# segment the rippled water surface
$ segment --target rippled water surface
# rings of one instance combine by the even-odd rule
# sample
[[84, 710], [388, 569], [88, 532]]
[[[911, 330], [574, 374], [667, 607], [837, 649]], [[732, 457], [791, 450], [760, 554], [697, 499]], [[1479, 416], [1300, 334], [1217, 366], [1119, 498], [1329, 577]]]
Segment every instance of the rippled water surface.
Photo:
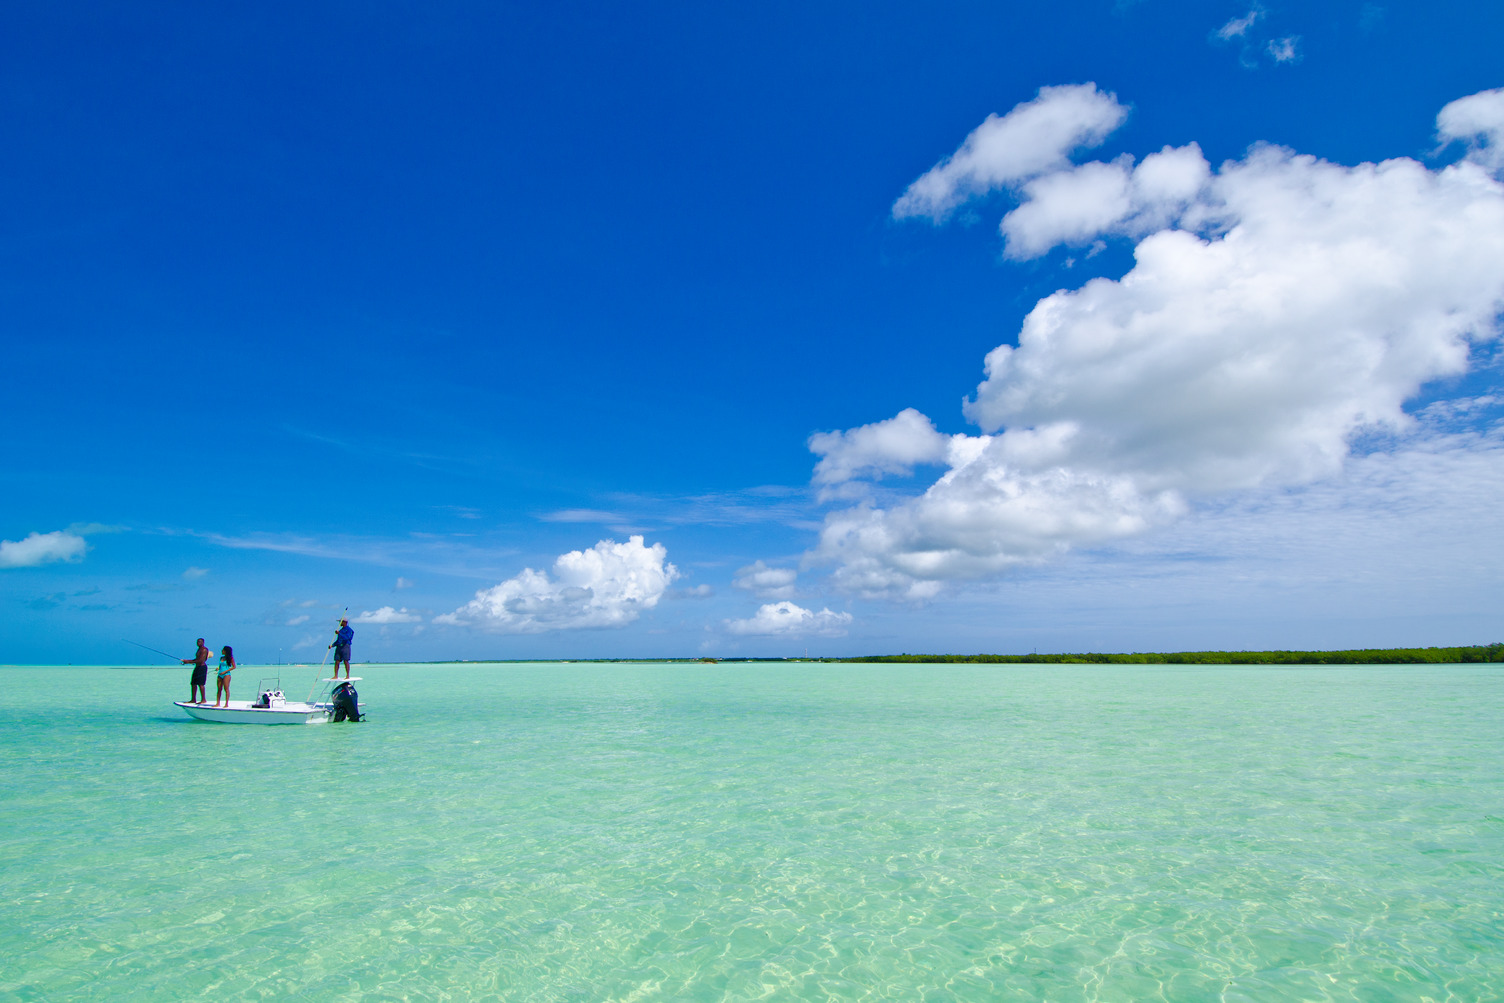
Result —
[[[1504, 671], [1498, 666], [1291, 668], [877, 666], [640, 664], [358, 665], [370, 720], [360, 725], [272, 728], [193, 723], [169, 702], [187, 695], [185, 670], [4, 667], [0, 679], [0, 999], [623, 1000], [1482, 1000], [1504, 995]], [[284, 686], [297, 697], [314, 673], [282, 669]], [[236, 680], [249, 690], [259, 670], [245, 667]]]

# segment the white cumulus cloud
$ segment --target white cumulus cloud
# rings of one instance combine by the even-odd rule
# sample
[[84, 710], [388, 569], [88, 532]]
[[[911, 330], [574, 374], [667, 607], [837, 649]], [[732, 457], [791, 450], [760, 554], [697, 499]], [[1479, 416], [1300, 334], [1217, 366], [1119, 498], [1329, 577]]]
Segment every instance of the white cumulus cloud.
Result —
[[1454, 101], [1443, 107], [1437, 118], [1437, 136], [1445, 143], [1460, 141], [1469, 145], [1469, 159], [1496, 173], [1504, 169], [1504, 88], [1480, 92]]
[[1017, 259], [1035, 258], [1059, 244], [1084, 244], [1105, 233], [1143, 235], [1165, 227], [1184, 214], [1211, 181], [1211, 171], [1197, 143], [1178, 148], [1169, 147], [1148, 156], [1135, 167], [1127, 154], [1110, 164], [1095, 162], [1045, 175], [1023, 187], [1024, 204], [1006, 215], [999, 228], [1006, 239], [1006, 256]]
[[[1061, 168], [1024, 188], [1025, 204], [1003, 223], [1013, 257], [1042, 253], [1054, 244], [1110, 235], [1138, 240], [1133, 268], [1119, 279], [1100, 278], [1042, 299], [1025, 319], [1016, 345], [1001, 345], [986, 356], [984, 380], [964, 412], [986, 435], [951, 437], [946, 472], [919, 496], [885, 507], [866, 503], [829, 514], [813, 559], [837, 563], [836, 583], [862, 594], [926, 598], [948, 580], [988, 575], [1074, 547], [1120, 539], [1179, 518], [1197, 498], [1258, 487], [1307, 484], [1340, 471], [1355, 436], [1378, 430], [1401, 434], [1413, 424], [1403, 407], [1425, 383], [1467, 371], [1473, 344], [1496, 337], [1504, 295], [1504, 188], [1471, 161], [1434, 171], [1408, 158], [1346, 167], [1266, 145], [1212, 173], [1194, 145], [1153, 155], [1133, 170], [1127, 162]], [[902, 464], [829, 460], [862, 429], [829, 440], [814, 480], [885, 472]], [[1448, 118], [1451, 136], [1492, 120], [1486, 109]], [[917, 411], [904, 419], [905, 428], [933, 427]]]
[[435, 618], [436, 623], [475, 627], [501, 633], [537, 633], [564, 629], [624, 627], [637, 619], [643, 610], [652, 609], [679, 574], [674, 565], [666, 561], [666, 548], [660, 543], [645, 547], [643, 536], [631, 536], [625, 544], [603, 539], [589, 550], [566, 553], [554, 562], [552, 579], [547, 573], [529, 568], [496, 586], [477, 592], [475, 598], [455, 611]]
[[82, 560], [87, 549], [87, 542], [83, 537], [67, 531], [53, 531], [46, 533], [33, 532], [20, 541], [0, 540], [0, 569], [30, 567], [55, 562], [77, 562]]
[[1007, 251], [1010, 257], [1035, 257], [1061, 242], [1079, 242], [1093, 238], [1119, 221], [1131, 211], [1129, 171], [1121, 164], [1089, 163], [1073, 169], [1052, 173], [1029, 183], [1025, 189], [1029, 201], [1005, 217], [1001, 227], [1007, 238]]
[[816, 613], [788, 601], [762, 605], [751, 618], [724, 621], [725, 630], [735, 635], [798, 635], [843, 636], [853, 617], [848, 613], [837, 613], [825, 608]]
[[893, 207], [894, 218], [928, 217], [938, 222], [945, 219], [955, 207], [972, 197], [1005, 188], [1064, 165], [1073, 151], [1098, 145], [1127, 117], [1127, 109], [1118, 103], [1115, 96], [1089, 84], [1043, 87], [1035, 100], [1018, 105], [1005, 116], [990, 115], [955, 152], [912, 183]]
[[884, 473], [908, 475], [916, 464], [944, 462], [949, 438], [937, 431], [931, 421], [915, 409], [906, 408], [893, 418], [844, 431], [816, 433], [808, 442], [809, 449], [821, 458], [815, 469], [814, 479], [817, 484], [841, 483], [861, 474], [879, 475]]
[[409, 612], [406, 607], [395, 609], [390, 606], [383, 606], [376, 610], [362, 612], [350, 621], [355, 624], [395, 624], [416, 623], [422, 619], [419, 615]]

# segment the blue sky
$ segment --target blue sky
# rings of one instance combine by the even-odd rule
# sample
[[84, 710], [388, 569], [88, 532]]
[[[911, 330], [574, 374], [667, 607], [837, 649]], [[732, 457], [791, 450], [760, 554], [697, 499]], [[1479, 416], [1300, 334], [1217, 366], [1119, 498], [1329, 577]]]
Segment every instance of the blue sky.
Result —
[[342, 609], [357, 622], [356, 660], [1301, 647], [1484, 643], [1504, 637], [1496, 607], [1504, 461], [1496, 333], [1504, 296], [1502, 15], [1496, 4], [1103, 2], [1046, 5], [702, 4], [11, 4], [0, 17], [0, 342], [6, 362], [0, 446], [0, 662], [127, 663], [151, 657], [122, 638], [189, 654], [198, 635], [256, 662], [318, 658]]

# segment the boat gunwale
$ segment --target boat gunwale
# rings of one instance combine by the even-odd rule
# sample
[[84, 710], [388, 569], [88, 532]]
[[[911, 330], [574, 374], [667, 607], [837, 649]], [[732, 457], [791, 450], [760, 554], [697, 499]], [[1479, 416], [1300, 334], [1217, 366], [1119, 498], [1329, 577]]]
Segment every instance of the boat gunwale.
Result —
[[330, 704], [290, 701], [279, 707], [254, 707], [251, 701], [231, 701], [231, 705], [218, 707], [205, 703], [174, 701], [174, 705], [179, 706], [194, 720], [216, 723], [310, 724], [323, 723], [329, 719]]

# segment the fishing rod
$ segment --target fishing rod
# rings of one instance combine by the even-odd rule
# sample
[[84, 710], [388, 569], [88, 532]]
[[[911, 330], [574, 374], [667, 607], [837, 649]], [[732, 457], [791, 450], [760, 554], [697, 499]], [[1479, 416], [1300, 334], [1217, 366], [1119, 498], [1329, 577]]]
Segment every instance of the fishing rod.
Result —
[[120, 640], [159, 654], [171, 659], [176, 662], [183, 663], [185, 660], [179, 657], [149, 646], [125, 639]]
[[[320, 682], [324, 681], [322, 678], [322, 670], [329, 657], [329, 654], [333, 647], [332, 643], [326, 649], [325, 655], [321, 661], [318, 675], [311, 686], [308, 696], [305, 700], [305, 703], [312, 703], [314, 693], [317, 689]], [[342, 621], [348, 619], [348, 607], [345, 608], [341, 618]]]

